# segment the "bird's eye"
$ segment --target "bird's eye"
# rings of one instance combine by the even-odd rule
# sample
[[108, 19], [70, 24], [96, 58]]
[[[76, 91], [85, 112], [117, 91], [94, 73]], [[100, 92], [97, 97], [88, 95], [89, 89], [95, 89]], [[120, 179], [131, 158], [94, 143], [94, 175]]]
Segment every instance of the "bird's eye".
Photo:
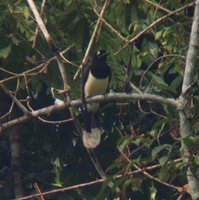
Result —
[[101, 53], [99, 50], [97, 53], [97, 55], [98, 57]]

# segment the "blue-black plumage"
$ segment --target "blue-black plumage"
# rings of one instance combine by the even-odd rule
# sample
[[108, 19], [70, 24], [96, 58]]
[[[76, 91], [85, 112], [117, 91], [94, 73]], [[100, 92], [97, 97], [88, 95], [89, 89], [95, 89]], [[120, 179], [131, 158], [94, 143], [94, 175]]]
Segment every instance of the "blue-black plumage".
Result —
[[[84, 89], [85, 97], [89, 97], [102, 94], [106, 94], [108, 90], [110, 81], [111, 79], [111, 70], [107, 63], [107, 57], [108, 53], [104, 50], [99, 50], [94, 56], [91, 65], [88, 65], [85, 69], [83, 75], [83, 85]], [[85, 128], [83, 131], [83, 142], [85, 147], [88, 148], [92, 149], [99, 145], [101, 136], [101, 131], [99, 125], [99, 112], [100, 104], [98, 103], [90, 103], [92, 104], [87, 104], [87, 110], [86, 108], [84, 119], [85, 117]]]

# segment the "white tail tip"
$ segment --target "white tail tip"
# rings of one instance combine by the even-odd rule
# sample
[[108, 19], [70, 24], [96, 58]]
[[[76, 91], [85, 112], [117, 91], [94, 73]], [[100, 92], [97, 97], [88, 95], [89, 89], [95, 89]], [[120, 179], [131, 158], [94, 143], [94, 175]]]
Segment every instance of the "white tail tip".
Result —
[[101, 130], [99, 128], [95, 128], [94, 130], [93, 128], [91, 133], [86, 132], [88, 131], [83, 130], [82, 135], [83, 142], [84, 146], [88, 149], [93, 149], [97, 147], [100, 143], [101, 137]]

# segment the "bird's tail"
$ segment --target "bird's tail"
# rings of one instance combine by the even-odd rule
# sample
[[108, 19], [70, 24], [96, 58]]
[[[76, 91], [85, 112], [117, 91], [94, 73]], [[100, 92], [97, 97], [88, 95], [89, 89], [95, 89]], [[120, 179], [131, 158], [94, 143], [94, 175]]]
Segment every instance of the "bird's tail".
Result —
[[83, 130], [82, 137], [84, 146], [89, 149], [93, 149], [97, 147], [100, 143], [101, 137], [102, 132], [99, 127], [99, 114], [97, 111], [96, 113], [86, 112], [85, 117], [85, 130]]

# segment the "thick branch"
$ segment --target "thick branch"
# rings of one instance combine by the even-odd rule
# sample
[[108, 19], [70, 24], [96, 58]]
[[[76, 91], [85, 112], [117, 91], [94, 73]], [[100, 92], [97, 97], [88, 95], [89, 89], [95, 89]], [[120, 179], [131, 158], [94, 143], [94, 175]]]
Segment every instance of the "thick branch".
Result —
[[[179, 106], [178, 105], [178, 101], [170, 98], [165, 98], [157, 95], [147, 94], [140, 94], [134, 93], [130, 94], [122, 93], [113, 93], [115, 94], [100, 95], [96, 96], [86, 99], [86, 103], [99, 102], [109, 101], [113, 100], [123, 102], [129, 102], [135, 100], [148, 100], [152, 102], [156, 102], [169, 105], [175, 107]], [[15, 125], [20, 124], [29, 120], [34, 117], [35, 117], [52, 114], [50, 113], [54, 112], [71, 107], [82, 106], [82, 102], [79, 98], [78, 100], [74, 100], [70, 102], [67, 102], [61, 105], [54, 105], [43, 108], [32, 112], [30, 116], [23, 116], [17, 119], [8, 122], [1, 125], [0, 129], [0, 133], [1, 133], [6, 129]]]
[[[196, 69], [198, 63], [196, 63], [199, 44], [199, 0], [196, 0], [196, 5], [194, 14], [194, 18], [191, 31], [189, 47], [187, 55], [184, 76], [182, 88], [182, 92], [180, 98], [179, 110], [180, 124], [180, 129], [181, 137], [184, 138], [193, 135], [193, 132], [191, 127], [190, 118], [190, 108], [188, 103], [191, 97], [190, 92], [191, 86], [194, 80], [194, 72]], [[190, 168], [189, 168], [187, 172], [187, 177], [191, 192], [191, 195], [194, 200], [199, 199], [199, 177], [192, 172]], [[182, 154], [189, 155], [189, 148], [183, 141], [182, 144], [181, 148]], [[185, 161], [185, 163], [188, 159], [188, 157]]]
[[[51, 50], [55, 53], [59, 68], [62, 78], [64, 86], [64, 92], [66, 95], [67, 101], [69, 102], [71, 101], [71, 97], [69, 92], [70, 86], [69, 88], [68, 80], [64, 65], [61, 54], [60, 53], [56, 45], [45, 26], [45, 25], [42, 20], [40, 15], [33, 1], [34, 0], [27, 0], [32, 11], [36, 19], [37, 23], [43, 34]], [[74, 119], [74, 123], [80, 135], [81, 135], [81, 126], [75, 114], [75, 112], [72, 107], [71, 109], [70, 107], [70, 112], [73, 119]]]
[[190, 38], [189, 48], [187, 53], [186, 64], [184, 75], [184, 77], [182, 89], [182, 94], [185, 94], [192, 84], [193, 82], [193, 76], [196, 66], [199, 63], [196, 63], [198, 54], [199, 44], [199, 4], [198, 6], [199, 1], [195, 1], [197, 2], [196, 4], [194, 18], [193, 22], [192, 27]]

